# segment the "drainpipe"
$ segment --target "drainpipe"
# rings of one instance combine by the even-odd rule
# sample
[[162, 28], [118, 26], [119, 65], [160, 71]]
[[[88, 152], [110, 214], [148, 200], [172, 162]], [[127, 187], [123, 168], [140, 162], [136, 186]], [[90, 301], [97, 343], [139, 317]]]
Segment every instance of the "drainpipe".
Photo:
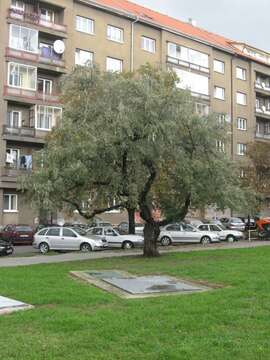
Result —
[[134, 70], [134, 28], [135, 22], [136, 24], [139, 20], [139, 17], [136, 17], [136, 21], [135, 19], [131, 24], [131, 60], [130, 58], [131, 62], [130, 67], [131, 72], [135, 71]]

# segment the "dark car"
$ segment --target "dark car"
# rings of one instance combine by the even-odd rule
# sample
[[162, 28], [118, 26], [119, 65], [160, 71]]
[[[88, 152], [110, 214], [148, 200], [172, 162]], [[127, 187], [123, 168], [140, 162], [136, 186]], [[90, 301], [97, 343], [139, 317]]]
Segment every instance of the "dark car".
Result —
[[[247, 219], [249, 218], [241, 218], [241, 219], [245, 224], [245, 230], [249, 230], [248, 229], [252, 230], [256, 230], [257, 226], [256, 221], [254, 218]], [[249, 222], [249, 227], [248, 224], [248, 220]]]
[[11, 244], [11, 243], [1, 240], [0, 241], [0, 256], [12, 255], [10, 254], [12, 254], [14, 250], [12, 245]]
[[33, 240], [34, 232], [34, 228], [28, 225], [20, 225], [8, 224], [1, 232], [1, 239], [5, 241], [12, 242], [10, 243], [18, 245], [21, 244], [32, 244]]

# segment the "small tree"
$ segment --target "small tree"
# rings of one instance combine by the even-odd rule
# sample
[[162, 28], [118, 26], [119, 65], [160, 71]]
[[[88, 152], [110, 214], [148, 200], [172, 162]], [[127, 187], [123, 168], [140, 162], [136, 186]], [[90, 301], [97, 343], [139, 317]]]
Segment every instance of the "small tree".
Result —
[[[243, 193], [240, 189], [238, 176], [231, 161], [222, 153], [216, 150], [216, 139], [226, 140], [226, 126], [218, 123], [214, 116], [200, 117], [195, 114], [193, 100], [189, 92], [177, 88], [178, 80], [175, 73], [158, 70], [146, 65], [133, 74], [123, 74], [101, 73], [97, 69], [79, 68], [67, 78], [64, 87], [64, 100], [65, 108], [63, 121], [52, 133], [44, 150], [38, 157], [36, 169], [31, 178], [23, 180], [23, 189], [28, 190], [34, 202], [44, 207], [61, 209], [67, 206], [77, 210], [82, 216], [88, 219], [105, 211], [120, 208], [134, 210], [137, 206], [145, 223], [144, 235], [145, 239], [144, 252], [145, 256], [158, 256], [157, 243], [160, 226], [170, 222], [183, 220], [191, 206], [203, 206], [234, 207], [244, 202]], [[162, 210], [164, 221], [155, 221], [153, 217], [153, 205]], [[108, 207], [109, 199], [115, 203]]]

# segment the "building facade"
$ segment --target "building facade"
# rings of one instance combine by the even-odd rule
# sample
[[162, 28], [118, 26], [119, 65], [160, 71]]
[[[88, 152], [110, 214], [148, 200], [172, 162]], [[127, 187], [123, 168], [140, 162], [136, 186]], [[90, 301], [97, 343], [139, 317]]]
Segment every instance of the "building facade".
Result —
[[[114, 71], [131, 71], [148, 62], [166, 69], [171, 68], [179, 75], [179, 88], [189, 88], [194, 96], [198, 113], [203, 114], [214, 112], [230, 124], [230, 141], [226, 148], [222, 142], [217, 141], [217, 147], [222, 151], [227, 151], [234, 160], [239, 160], [239, 171], [244, 177], [243, 169], [247, 160], [245, 155], [247, 144], [255, 140], [262, 141], [270, 141], [270, 54], [243, 43], [236, 42], [198, 28], [191, 23], [185, 23], [124, 0], [43, 0], [0, 0], [0, 11], [1, 28], [0, 37], [0, 87], [2, 94], [0, 101], [0, 121], [1, 129], [0, 152], [0, 224], [19, 223], [33, 224], [37, 219], [37, 214], [17, 189], [17, 179], [20, 174], [33, 170], [32, 154], [43, 147], [48, 133], [57, 122], [61, 121], [62, 107], [60, 100], [60, 80], [77, 65], [98, 64], [101, 70]], [[116, 214], [107, 214], [106, 219], [113, 215], [116, 219]]]

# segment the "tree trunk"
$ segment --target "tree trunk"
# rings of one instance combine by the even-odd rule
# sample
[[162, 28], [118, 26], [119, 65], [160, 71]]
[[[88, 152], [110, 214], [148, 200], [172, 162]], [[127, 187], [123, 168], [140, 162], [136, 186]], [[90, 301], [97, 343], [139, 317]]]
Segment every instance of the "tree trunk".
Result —
[[129, 229], [129, 234], [135, 234], [135, 209], [131, 209], [129, 208], [127, 209], [128, 213]]
[[153, 222], [148, 223], [148, 221], [145, 225], [144, 230], [144, 256], [147, 257], [156, 257], [160, 255], [158, 251], [157, 245], [157, 241], [160, 233], [159, 225], [157, 223]]

